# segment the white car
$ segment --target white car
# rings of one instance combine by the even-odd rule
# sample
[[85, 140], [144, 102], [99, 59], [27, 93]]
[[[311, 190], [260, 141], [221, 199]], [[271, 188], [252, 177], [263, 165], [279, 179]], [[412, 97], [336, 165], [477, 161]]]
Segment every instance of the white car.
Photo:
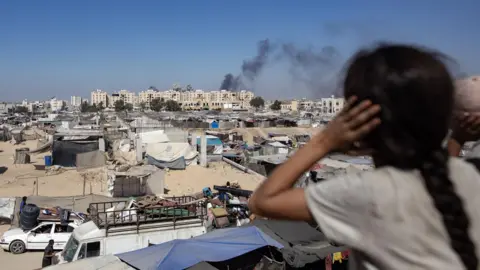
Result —
[[5, 250], [17, 254], [23, 253], [27, 250], [44, 250], [50, 240], [54, 239], [54, 250], [62, 250], [70, 237], [72, 232], [78, 225], [72, 222], [66, 225], [63, 225], [59, 222], [42, 222], [36, 227], [29, 231], [25, 231], [20, 228], [13, 228], [5, 232], [0, 240], [0, 247]]

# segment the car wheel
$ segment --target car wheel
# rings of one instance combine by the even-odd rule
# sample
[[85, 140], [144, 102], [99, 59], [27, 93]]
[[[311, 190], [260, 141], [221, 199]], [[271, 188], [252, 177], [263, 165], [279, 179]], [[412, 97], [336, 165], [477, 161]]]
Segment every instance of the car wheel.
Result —
[[19, 240], [14, 240], [10, 245], [9, 249], [11, 253], [16, 254], [20, 254], [25, 252], [25, 245], [23, 241]]

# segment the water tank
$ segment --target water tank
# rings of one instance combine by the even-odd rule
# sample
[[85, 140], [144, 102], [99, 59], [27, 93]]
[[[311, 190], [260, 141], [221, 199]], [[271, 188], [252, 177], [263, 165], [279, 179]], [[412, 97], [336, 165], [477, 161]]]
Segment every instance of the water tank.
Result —
[[33, 229], [36, 225], [37, 227], [37, 219], [40, 213], [40, 208], [38, 207], [34, 204], [29, 204], [25, 205], [20, 215], [20, 227], [24, 230], [28, 230]]

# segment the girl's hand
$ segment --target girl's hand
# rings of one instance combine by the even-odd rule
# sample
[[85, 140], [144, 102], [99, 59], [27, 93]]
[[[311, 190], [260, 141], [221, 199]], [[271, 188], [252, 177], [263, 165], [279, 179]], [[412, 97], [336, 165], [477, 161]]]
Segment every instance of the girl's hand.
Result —
[[381, 109], [379, 105], [374, 105], [370, 100], [366, 100], [353, 107], [353, 105], [357, 99], [356, 97], [351, 97], [347, 102], [342, 110], [326, 127], [320, 134], [313, 138], [327, 144], [330, 150], [348, 149], [355, 142], [359, 140], [374, 129], [381, 123], [380, 118], [375, 117], [380, 111]]
[[452, 138], [457, 141], [462, 146], [465, 142], [472, 141], [476, 141], [480, 139], [480, 115], [476, 115], [467, 113], [456, 117], [456, 122], [453, 128]]

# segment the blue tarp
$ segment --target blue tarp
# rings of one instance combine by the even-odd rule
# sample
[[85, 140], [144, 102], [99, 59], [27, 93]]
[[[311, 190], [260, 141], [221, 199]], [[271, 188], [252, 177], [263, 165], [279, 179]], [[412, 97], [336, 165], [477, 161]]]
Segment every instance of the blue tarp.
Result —
[[213, 121], [210, 125], [211, 128], [218, 129], [219, 127], [219, 123], [215, 121]]
[[[209, 135], [207, 135], [207, 145], [223, 145], [222, 141], [217, 137]], [[197, 136], [197, 145], [201, 145], [201, 137]]]
[[278, 242], [253, 225], [248, 227], [241, 227], [215, 230], [209, 233], [189, 239], [175, 240], [142, 249], [115, 255], [123, 261], [133, 267], [143, 270], [165, 269], [174, 270], [186, 269], [201, 262], [218, 262], [228, 260], [242, 255], [265, 246], [271, 246], [283, 249], [283, 245]]

